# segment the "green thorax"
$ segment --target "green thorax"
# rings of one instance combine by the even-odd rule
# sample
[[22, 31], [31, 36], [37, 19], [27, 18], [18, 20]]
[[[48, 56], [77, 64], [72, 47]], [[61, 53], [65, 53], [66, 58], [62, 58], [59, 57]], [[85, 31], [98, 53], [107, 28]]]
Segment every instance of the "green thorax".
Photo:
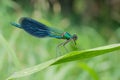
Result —
[[73, 37], [67, 32], [65, 32], [65, 34], [64, 32], [62, 36], [64, 36], [61, 38], [69, 40], [69, 39]]

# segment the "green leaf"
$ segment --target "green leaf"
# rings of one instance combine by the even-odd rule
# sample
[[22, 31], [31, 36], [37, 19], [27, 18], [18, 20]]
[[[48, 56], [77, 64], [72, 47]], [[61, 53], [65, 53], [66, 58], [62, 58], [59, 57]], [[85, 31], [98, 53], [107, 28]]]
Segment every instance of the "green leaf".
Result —
[[20, 71], [16, 72], [9, 77], [8, 79], [20, 78], [21, 77], [27, 76], [42, 70], [52, 65], [54, 65], [67, 62], [73, 61], [80, 60], [88, 58], [90, 58], [100, 55], [114, 51], [119, 50], [120, 48], [120, 44], [111, 44], [113, 45], [104, 46], [96, 48], [86, 50], [78, 51], [74, 51], [59, 57], [48, 61], [32, 67], [24, 69]]

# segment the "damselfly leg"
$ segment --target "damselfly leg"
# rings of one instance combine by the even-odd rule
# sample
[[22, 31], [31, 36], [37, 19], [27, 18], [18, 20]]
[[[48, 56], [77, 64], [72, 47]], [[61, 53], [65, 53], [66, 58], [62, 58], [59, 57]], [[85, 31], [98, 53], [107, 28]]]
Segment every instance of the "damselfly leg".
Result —
[[72, 40], [70, 39], [68, 40], [66, 40], [66, 41], [59, 44], [56, 48], [56, 55], [57, 57], [61, 55], [61, 51], [59, 51], [59, 47], [63, 46], [66, 52], [69, 52], [67, 48], [66, 49], [66, 44]]

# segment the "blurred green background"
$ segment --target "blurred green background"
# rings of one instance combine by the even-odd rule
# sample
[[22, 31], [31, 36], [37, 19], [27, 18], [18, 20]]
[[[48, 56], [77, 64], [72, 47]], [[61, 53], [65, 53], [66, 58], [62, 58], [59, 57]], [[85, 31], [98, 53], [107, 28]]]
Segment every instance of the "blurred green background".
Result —
[[[11, 25], [10, 22], [18, 22], [19, 18], [24, 16], [29, 17], [30, 17], [43, 23], [54, 28], [70, 32], [71, 34], [76, 33], [78, 36], [77, 45], [78, 49], [75, 48], [72, 43], [68, 43], [67, 47], [69, 51], [80, 50], [87, 49], [114, 43], [119, 43], [120, 41], [120, 0], [0, 0], [0, 80], [4, 80], [14, 72], [22, 69], [36, 65], [49, 60], [56, 57], [56, 46], [61, 42], [63, 42], [63, 40], [54, 39], [50, 38], [37, 38], [30, 35], [26, 33], [26, 32]], [[111, 54], [107, 54], [93, 58], [84, 60], [61, 64], [47, 68], [48, 69], [41, 71], [43, 72], [38, 72], [29, 76], [21, 78], [14, 80], [120, 80], [120, 54], [114, 54], [120, 52], [118, 51]], [[60, 50], [64, 54], [66, 53], [64, 49], [61, 46]]]

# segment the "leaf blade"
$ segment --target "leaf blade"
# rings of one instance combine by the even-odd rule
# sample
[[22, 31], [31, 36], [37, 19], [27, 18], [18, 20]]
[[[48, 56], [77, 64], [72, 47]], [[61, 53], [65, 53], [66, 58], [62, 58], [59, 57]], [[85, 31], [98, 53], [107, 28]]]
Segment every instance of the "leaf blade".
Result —
[[21, 71], [16, 72], [9, 77], [8, 78], [8, 79], [12, 79], [26, 76], [30, 75], [34, 73], [42, 70], [52, 65], [54, 65], [67, 62], [78, 60], [87, 59], [85, 58], [90, 58], [100, 55], [104, 54], [118, 50], [120, 50], [120, 44], [111, 44], [113, 45], [104, 46], [96, 48], [86, 50], [78, 51], [74, 51], [67, 54], [54, 59], [48, 61], [32, 67], [25, 69], [24, 69]]

